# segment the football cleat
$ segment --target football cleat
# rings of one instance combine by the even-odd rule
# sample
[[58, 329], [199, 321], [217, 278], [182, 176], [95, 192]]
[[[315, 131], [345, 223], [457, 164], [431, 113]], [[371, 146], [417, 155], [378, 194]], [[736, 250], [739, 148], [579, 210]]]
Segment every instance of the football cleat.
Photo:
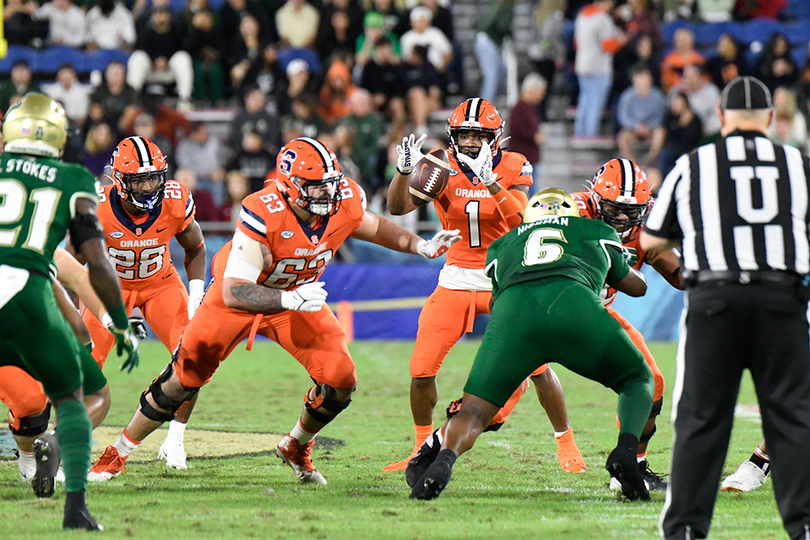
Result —
[[68, 530], [77, 529], [95, 531], [103, 531], [104, 527], [100, 524], [90, 515], [89, 511], [86, 507], [76, 512], [72, 512], [70, 515], [65, 514], [63, 521], [63, 529]]
[[745, 460], [739, 467], [736, 472], [729, 476], [722, 482], [721, 491], [747, 492], [755, 490], [764, 484], [767, 478], [766, 473], [749, 460]]
[[645, 483], [649, 491], [667, 491], [667, 483], [662, 476], [653, 471], [650, 467], [648, 461], [645, 459], [638, 462], [639, 468]]
[[618, 482], [621, 490], [625, 497], [631, 501], [639, 499], [646, 500], [650, 500], [649, 492], [643, 478], [634, 453], [632, 450], [626, 450], [620, 447], [616, 447], [609, 456], [606, 464], [606, 468], [610, 474], [610, 476]]
[[300, 483], [308, 483], [327, 484], [326, 480], [314, 467], [311, 460], [311, 450], [315, 443], [314, 439], [302, 446], [295, 438], [287, 434], [277, 446], [276, 453], [284, 462], [292, 468]]
[[446, 461], [439, 460], [432, 463], [425, 472], [423, 476], [419, 479], [413, 487], [409, 496], [410, 499], [427, 500], [431, 500], [438, 497], [450, 481], [452, 470], [452, 465]]
[[18, 449], [14, 451], [17, 456], [18, 468], [21, 482], [30, 483], [32, 480], [36, 472], [36, 463], [33, 454], [21, 454]]
[[438, 429], [428, 437], [414, 456], [409, 461], [405, 470], [405, 479], [409, 487], [413, 488], [429, 467], [436, 459], [441, 449], [441, 443], [438, 433]]
[[31, 481], [33, 490], [37, 497], [42, 498], [47, 498], [52, 496], [55, 491], [55, 478], [59, 470], [61, 455], [60, 449], [56, 439], [55, 434], [44, 434], [34, 440], [34, 457], [36, 464], [36, 471]]
[[88, 475], [88, 481], [106, 481], [119, 476], [122, 472], [126, 474], [126, 457], [121, 457], [114, 446], [108, 446], [90, 469]]
[[183, 442], [177, 439], [167, 437], [160, 447], [158, 454], [158, 459], [165, 459], [168, 468], [174, 468], [180, 470], [188, 469], [186, 462], [187, 455], [184, 449]]

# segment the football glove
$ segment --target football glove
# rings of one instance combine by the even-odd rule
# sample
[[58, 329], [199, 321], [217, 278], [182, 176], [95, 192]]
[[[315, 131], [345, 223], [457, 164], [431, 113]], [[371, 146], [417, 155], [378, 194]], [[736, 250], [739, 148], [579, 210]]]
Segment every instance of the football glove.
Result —
[[402, 139], [402, 144], [396, 147], [398, 156], [397, 161], [397, 169], [400, 174], [405, 175], [410, 174], [414, 166], [424, 157], [421, 148], [427, 138], [427, 134], [422, 134], [422, 136], [415, 140], [415, 134], [410, 134], [409, 136]]
[[302, 312], [316, 312], [320, 310], [326, 302], [327, 291], [323, 290], [324, 283], [321, 282], [303, 284], [292, 291], [286, 291], [281, 294], [281, 303], [284, 309]]
[[457, 228], [456, 230], [443, 230], [438, 232], [429, 240], [422, 240], [417, 243], [416, 249], [417, 253], [428, 259], [433, 259], [443, 254], [455, 243], [461, 239], [460, 232]]
[[119, 369], [122, 371], [126, 370], [129, 373], [139, 364], [139, 355], [138, 350], [139, 342], [138, 337], [134, 334], [132, 326], [124, 330], [113, 328], [112, 332], [115, 337], [118, 356], [126, 356]]
[[457, 159], [471, 170], [479, 179], [487, 187], [493, 184], [496, 179], [496, 175], [493, 175], [492, 166], [492, 156], [489, 144], [485, 141], [482, 145], [477, 158], [473, 159], [468, 156], [461, 153], [457, 154]]
[[205, 291], [204, 281], [200, 279], [193, 279], [189, 281], [188, 315], [189, 320], [191, 320], [202, 301]]
[[[130, 327], [139, 340], [140, 341], [145, 340], [148, 335], [145, 323], [143, 318], [139, 316], [130, 316], [129, 321]], [[114, 333], [114, 329], [110, 329], [110, 333]]]

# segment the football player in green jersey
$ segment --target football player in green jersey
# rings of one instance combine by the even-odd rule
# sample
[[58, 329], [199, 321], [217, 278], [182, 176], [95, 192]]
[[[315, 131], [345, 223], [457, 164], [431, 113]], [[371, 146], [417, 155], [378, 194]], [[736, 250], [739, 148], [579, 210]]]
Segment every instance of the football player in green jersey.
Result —
[[35, 442], [36, 473], [33, 481], [34, 487], [51, 485], [58, 468], [60, 454], [65, 476], [66, 497], [63, 524], [64, 529], [102, 529], [86, 508], [84, 497], [91, 450], [91, 424], [82, 400], [83, 376], [79, 361], [90, 354], [78, 340], [57, 306], [49, 273], [55, 249], [69, 231], [72, 244], [87, 260], [91, 283], [112, 317], [119, 355], [126, 354], [122, 368], [132, 369], [138, 363], [137, 340], [130, 331], [117, 279], [107, 257], [102, 231], [95, 214], [97, 199], [94, 176], [83, 166], [65, 163], [59, 160], [67, 138], [67, 118], [63, 107], [45, 95], [33, 93], [26, 95], [7, 111], [1, 127], [5, 146], [0, 157], [0, 365], [16, 365], [41, 382], [58, 416], [56, 438], [42, 437]]
[[598, 293], [605, 283], [631, 296], [641, 296], [647, 291], [643, 274], [627, 265], [616, 230], [602, 221], [581, 218], [576, 202], [569, 194], [554, 187], [540, 192], [530, 199], [521, 225], [493, 242], [488, 251], [486, 271], [493, 284], [491, 317], [467, 381], [460, 411], [448, 422], [441, 451], [412, 489], [410, 498], [428, 500], [437, 497], [448, 483], [457, 457], [468, 450], [519, 384], [540, 365], [556, 361], [574, 372], [614, 390], [619, 396], [617, 412], [621, 425], [617, 446], [608, 457], [607, 469], [621, 484], [624, 495], [630, 500], [651, 498], [636, 462], [635, 449], [651, 409], [654, 385], [651, 372], [627, 334], [602, 306]]

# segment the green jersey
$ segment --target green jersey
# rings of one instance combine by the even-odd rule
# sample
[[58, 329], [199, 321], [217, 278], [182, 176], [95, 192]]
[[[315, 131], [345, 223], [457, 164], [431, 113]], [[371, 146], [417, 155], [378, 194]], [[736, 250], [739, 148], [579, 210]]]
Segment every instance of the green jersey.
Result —
[[49, 266], [53, 264], [53, 253], [64, 237], [75, 212], [76, 198], [85, 198], [97, 201], [96, 179], [88, 169], [80, 165], [66, 163], [54, 158], [42, 157], [11, 153], [5, 153], [0, 156], [0, 264], [37, 271], [48, 274]]
[[519, 283], [554, 276], [570, 278], [583, 284], [598, 294], [604, 283], [616, 283], [625, 277], [630, 269], [623, 253], [621, 242], [614, 228], [600, 220], [572, 217], [560, 217], [552, 215], [531, 223], [523, 224], [493, 242], [488, 249], [485, 273], [491, 278], [493, 286], [493, 299], [507, 287]]

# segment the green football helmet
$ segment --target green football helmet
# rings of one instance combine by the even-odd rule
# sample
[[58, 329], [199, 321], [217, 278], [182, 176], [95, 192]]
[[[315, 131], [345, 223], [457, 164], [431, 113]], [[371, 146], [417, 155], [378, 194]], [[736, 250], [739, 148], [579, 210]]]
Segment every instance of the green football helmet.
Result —
[[523, 223], [530, 223], [550, 215], [554, 215], [562, 217], [580, 217], [580, 213], [579, 208], [575, 200], [566, 192], [557, 188], [548, 188], [538, 192], [529, 199], [523, 218]]
[[63, 106], [46, 95], [38, 93], [28, 93], [20, 101], [10, 107], [6, 113], [2, 126], [2, 132], [4, 143], [4, 151], [56, 158], [60, 157], [67, 139], [67, 130], [68, 120]]

